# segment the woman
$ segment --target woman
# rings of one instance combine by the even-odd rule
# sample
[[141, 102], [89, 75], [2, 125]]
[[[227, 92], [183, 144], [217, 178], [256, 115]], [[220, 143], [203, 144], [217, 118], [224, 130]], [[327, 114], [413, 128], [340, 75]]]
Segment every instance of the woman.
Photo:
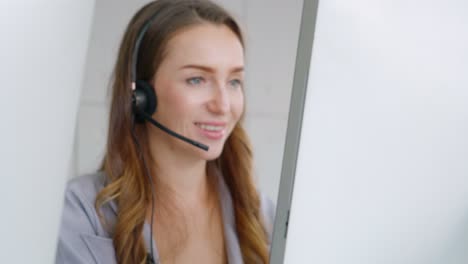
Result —
[[[274, 214], [274, 205], [257, 191], [253, 183], [251, 148], [242, 124], [244, 105], [243, 70], [244, 66], [244, 43], [238, 24], [226, 11], [212, 2], [200, 0], [159, 0], [148, 4], [138, 11], [129, 24], [123, 38], [113, 76], [113, 92], [106, 154], [100, 172], [76, 178], [68, 184], [56, 258], [57, 263], [228, 263], [268, 263], [269, 251]], [[180, 135], [198, 143], [190, 144], [159, 128], [160, 124]], [[139, 104], [141, 91], [148, 92], [144, 113]], [[134, 79], [137, 79], [137, 89], [132, 91]], [[208, 146], [204, 150], [199, 144]], [[136, 41], [141, 35], [141, 42]]]

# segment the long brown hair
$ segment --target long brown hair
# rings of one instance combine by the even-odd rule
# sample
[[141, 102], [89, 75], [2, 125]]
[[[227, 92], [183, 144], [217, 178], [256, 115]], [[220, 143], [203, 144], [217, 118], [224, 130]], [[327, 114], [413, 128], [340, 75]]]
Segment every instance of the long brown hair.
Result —
[[[182, 29], [206, 22], [229, 27], [237, 36], [244, 47], [244, 41], [240, 28], [232, 16], [221, 7], [207, 0], [158, 0], [145, 5], [133, 17], [128, 25], [123, 37], [114, 71], [111, 85], [112, 91], [107, 147], [101, 170], [105, 172], [107, 183], [97, 196], [95, 206], [98, 213], [103, 205], [113, 200], [118, 204], [118, 213], [116, 222], [112, 229], [113, 241], [118, 263], [128, 264], [143, 263], [148, 258], [142, 233], [148, 210], [151, 206], [151, 184], [145, 175], [141, 155], [150, 160], [147, 148], [139, 152], [132, 139], [131, 79], [131, 57], [137, 35], [142, 26], [153, 14], [157, 15], [142, 40], [138, 56], [137, 79], [150, 80], [164, 58], [166, 46], [169, 40]], [[225, 144], [222, 154], [215, 161], [209, 161], [209, 165], [217, 167], [222, 174], [232, 196], [237, 234], [245, 263], [268, 263], [268, 245], [267, 236], [260, 211], [259, 197], [253, 182], [252, 155], [251, 146], [241, 122], [238, 122]], [[134, 131], [142, 147], [148, 144], [147, 126], [137, 125]], [[106, 219], [101, 219], [104, 225]]]

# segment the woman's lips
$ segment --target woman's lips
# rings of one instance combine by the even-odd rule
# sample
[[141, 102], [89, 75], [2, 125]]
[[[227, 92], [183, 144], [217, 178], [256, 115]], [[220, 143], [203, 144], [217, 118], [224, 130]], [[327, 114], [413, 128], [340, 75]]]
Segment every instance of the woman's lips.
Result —
[[195, 124], [199, 129], [202, 135], [210, 139], [217, 140], [222, 139], [224, 136], [226, 128], [226, 123], [222, 122], [196, 122]]

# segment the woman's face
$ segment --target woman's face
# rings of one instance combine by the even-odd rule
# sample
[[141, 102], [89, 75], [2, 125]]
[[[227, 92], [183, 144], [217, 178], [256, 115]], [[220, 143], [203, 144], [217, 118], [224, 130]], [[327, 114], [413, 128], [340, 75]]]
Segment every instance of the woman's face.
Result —
[[207, 23], [187, 28], [176, 34], [168, 43], [165, 56], [153, 80], [158, 100], [157, 110], [153, 117], [167, 127], [184, 136], [209, 146], [209, 151], [204, 151], [154, 128], [151, 134], [157, 147], [163, 144], [178, 154], [183, 154], [193, 155], [205, 160], [211, 160], [217, 158], [221, 153], [226, 140], [241, 117], [244, 107], [243, 83], [244, 77], [243, 69], [244, 65], [243, 47], [236, 35], [226, 25], [216, 25]]

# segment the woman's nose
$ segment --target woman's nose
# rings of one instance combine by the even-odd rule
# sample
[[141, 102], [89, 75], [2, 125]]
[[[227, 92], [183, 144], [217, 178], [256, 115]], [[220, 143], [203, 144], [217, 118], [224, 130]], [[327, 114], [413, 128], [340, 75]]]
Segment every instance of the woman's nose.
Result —
[[215, 113], [220, 114], [224, 114], [228, 112], [230, 107], [230, 100], [229, 95], [226, 90], [227, 88], [223, 86], [220, 86], [215, 89], [214, 88], [211, 99], [209, 103], [209, 110]]

